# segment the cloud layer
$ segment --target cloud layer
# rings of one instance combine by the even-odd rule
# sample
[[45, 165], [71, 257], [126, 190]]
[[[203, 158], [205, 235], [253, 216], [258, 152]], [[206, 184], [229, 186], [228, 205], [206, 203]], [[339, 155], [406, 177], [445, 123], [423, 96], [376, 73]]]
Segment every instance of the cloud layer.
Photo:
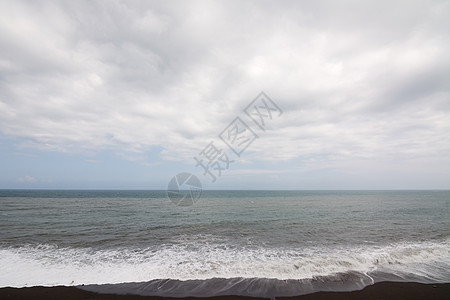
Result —
[[160, 159], [193, 163], [192, 156], [198, 153], [228, 125], [260, 91], [264, 90], [285, 112], [253, 145], [242, 160], [242, 164], [260, 161], [298, 162], [298, 166], [347, 167], [353, 162], [365, 162], [369, 165], [403, 161], [407, 164], [416, 161], [425, 166], [431, 162], [439, 166], [450, 163], [450, 53], [449, 27], [450, 2], [446, 1], [349, 1], [339, 4], [333, 1], [93, 1], [2, 1], [0, 7], [0, 133], [20, 139], [21, 146], [61, 152], [95, 152], [112, 149], [127, 159], [145, 161], [146, 153], [158, 148]]

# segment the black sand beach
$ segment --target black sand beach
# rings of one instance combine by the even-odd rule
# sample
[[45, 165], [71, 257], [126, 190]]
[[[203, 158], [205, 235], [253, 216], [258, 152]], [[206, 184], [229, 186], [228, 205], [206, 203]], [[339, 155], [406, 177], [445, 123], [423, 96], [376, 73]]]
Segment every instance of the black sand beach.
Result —
[[[369, 299], [450, 299], [450, 283], [438, 284], [404, 283], [398, 282], [381, 282], [367, 287], [362, 290], [349, 292], [319, 292], [306, 295], [291, 297], [278, 297], [275, 299], [287, 299], [310, 300], [331, 299], [335, 300], [348, 299], [350, 300]], [[98, 294], [86, 291], [73, 287], [58, 286], [56, 287], [0, 288], [0, 299], [17, 300], [35, 299], [33, 300], [48, 299], [85, 300], [104, 300], [108, 299], [117, 300], [152, 300], [187, 299], [191, 300], [200, 299], [220, 300], [239, 299], [243, 300], [260, 299], [265, 298], [256, 298], [237, 296], [222, 296], [206, 298], [197, 298], [193, 297], [181, 298], [173, 298], [127, 295]]]

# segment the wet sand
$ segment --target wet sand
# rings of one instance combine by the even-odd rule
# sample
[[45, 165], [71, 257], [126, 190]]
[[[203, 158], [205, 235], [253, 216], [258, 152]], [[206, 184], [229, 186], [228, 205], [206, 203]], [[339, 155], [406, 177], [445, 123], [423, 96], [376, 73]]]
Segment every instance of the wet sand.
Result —
[[[339, 300], [347, 299], [351, 300], [356, 299], [437, 299], [443, 299], [450, 300], [450, 283], [437, 284], [404, 283], [398, 282], [381, 282], [367, 287], [362, 290], [349, 292], [319, 292], [306, 295], [290, 297], [277, 297], [276, 299], [292, 300], [296, 299], [301, 300], [308, 300], [331, 299]], [[82, 290], [74, 287], [67, 287], [59, 286], [57, 287], [38, 287], [16, 288], [0, 288], [0, 299], [24, 299], [34, 299], [38, 300], [43, 299], [89, 300], [104, 300], [108, 299], [117, 300], [164, 300], [187, 299], [191, 300], [200, 299], [222, 300], [237, 299], [245, 300], [260, 299], [265, 298], [256, 298], [237, 296], [223, 296], [204, 298], [187, 297], [185, 298], [171, 298], [147, 296], [125, 295], [99, 294]]]

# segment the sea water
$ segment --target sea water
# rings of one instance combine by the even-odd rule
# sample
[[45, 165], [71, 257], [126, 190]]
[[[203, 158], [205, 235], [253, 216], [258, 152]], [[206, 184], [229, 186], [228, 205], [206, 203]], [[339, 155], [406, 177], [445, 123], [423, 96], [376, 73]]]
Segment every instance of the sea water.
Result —
[[205, 191], [195, 205], [187, 207], [176, 206], [167, 197], [166, 191], [96, 191], [0, 190], [0, 287], [7, 287], [71, 285], [94, 291], [169, 296], [212, 296], [217, 295], [286, 296], [303, 294], [323, 290], [347, 290], [358, 289], [378, 281], [450, 282], [450, 191]]

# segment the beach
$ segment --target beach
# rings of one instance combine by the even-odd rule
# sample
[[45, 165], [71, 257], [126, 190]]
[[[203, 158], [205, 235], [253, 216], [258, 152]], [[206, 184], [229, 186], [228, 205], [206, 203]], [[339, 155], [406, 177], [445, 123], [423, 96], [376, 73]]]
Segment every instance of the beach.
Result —
[[[319, 292], [306, 295], [290, 297], [278, 297], [275, 299], [294, 300], [320, 300], [322, 299], [333, 300], [386, 299], [408, 299], [412, 300], [417, 299], [432, 299], [439, 300], [450, 299], [450, 284], [428, 284], [410, 283], [388, 282], [382, 282], [367, 287], [362, 290], [347, 292]], [[0, 288], [0, 298], [14, 300], [25, 299], [45, 300], [43, 299], [92, 300], [105, 300], [109, 299], [114, 300], [152, 300], [187, 299], [192, 300], [196, 299], [213, 300], [225, 300], [238, 299], [236, 300], [269, 299], [267, 298], [261, 298], [237, 296], [222, 296], [203, 298], [188, 297], [182, 298], [172, 298], [152, 296], [123, 295], [103, 294], [99, 294], [82, 290], [74, 287], [61, 287], [41, 287], [19, 288]]]

